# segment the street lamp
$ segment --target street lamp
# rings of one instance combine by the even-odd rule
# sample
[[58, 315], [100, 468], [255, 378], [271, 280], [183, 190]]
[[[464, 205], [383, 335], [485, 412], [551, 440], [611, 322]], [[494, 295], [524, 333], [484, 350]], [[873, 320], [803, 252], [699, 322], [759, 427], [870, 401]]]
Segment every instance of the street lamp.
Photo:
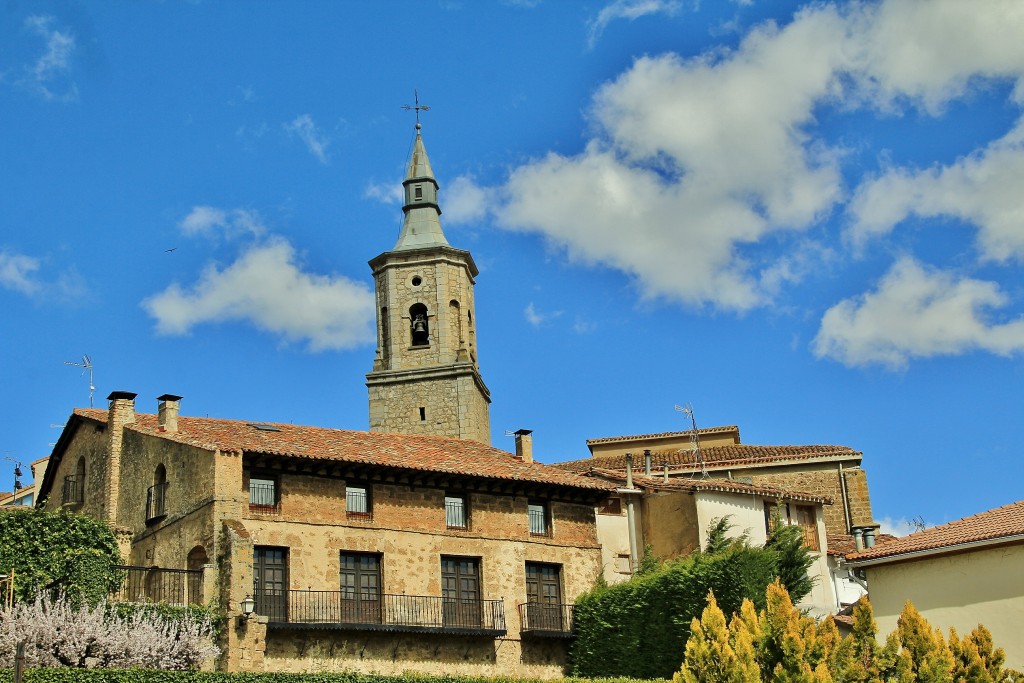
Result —
[[247, 617], [253, 613], [255, 608], [255, 601], [249, 594], [240, 602], [241, 606], [242, 614]]

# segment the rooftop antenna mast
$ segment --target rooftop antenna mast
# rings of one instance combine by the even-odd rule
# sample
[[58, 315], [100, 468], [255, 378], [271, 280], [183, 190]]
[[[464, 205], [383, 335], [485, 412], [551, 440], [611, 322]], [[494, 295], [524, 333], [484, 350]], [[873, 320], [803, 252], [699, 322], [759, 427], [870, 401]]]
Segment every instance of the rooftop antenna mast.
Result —
[[691, 426], [691, 436], [690, 434], [691, 447], [695, 455], [695, 463], [699, 466], [702, 479], [709, 477], [705, 462], [700, 449], [699, 433], [697, 428], [692, 404], [688, 403], [684, 406], [675, 405], [674, 409], [679, 412], [683, 413], [690, 418]]
[[83, 368], [82, 374], [84, 374], [87, 370], [89, 374], [89, 402], [90, 408], [94, 407], [94, 394], [95, 388], [93, 378], [93, 367], [90, 355], [84, 354], [81, 363], [65, 361], [63, 364]]

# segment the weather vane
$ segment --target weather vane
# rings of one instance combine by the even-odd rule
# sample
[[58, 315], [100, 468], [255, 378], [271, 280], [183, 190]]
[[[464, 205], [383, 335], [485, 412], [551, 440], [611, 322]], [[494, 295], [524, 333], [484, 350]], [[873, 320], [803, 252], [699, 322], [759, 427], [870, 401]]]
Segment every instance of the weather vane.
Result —
[[420, 129], [420, 124], [419, 117], [420, 111], [429, 111], [430, 107], [426, 105], [420, 105], [418, 98], [418, 90], [414, 90], [414, 95], [415, 105], [403, 105], [401, 109], [408, 111], [415, 111], [416, 115], [416, 127]]

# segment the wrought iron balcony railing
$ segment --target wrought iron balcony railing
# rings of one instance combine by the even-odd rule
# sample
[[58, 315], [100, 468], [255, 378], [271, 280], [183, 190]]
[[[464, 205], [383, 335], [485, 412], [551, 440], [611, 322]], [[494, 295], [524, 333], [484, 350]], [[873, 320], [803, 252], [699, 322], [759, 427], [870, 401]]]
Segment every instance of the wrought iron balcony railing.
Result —
[[108, 598], [111, 602], [156, 603], [164, 603], [172, 605], [203, 604], [202, 570], [168, 569], [163, 568], [116, 565], [112, 568], [123, 576], [119, 588], [111, 593]]
[[62, 504], [82, 504], [84, 501], [84, 481], [80, 481], [78, 475], [67, 475], [64, 479], [62, 490]]
[[525, 635], [530, 635], [546, 637], [570, 637], [573, 631], [574, 605], [570, 604], [554, 604], [535, 602], [528, 602], [518, 605], [521, 633]]
[[469, 635], [502, 636], [507, 634], [502, 600], [462, 600], [442, 597], [381, 594], [368, 596], [346, 591], [285, 590], [276, 591], [256, 590], [256, 613], [269, 617], [269, 626], [279, 628], [320, 628], [401, 632], [426, 632]]
[[166, 514], [166, 493], [169, 483], [165, 482], [151, 486], [147, 489], [146, 520], [148, 522], [164, 517]]

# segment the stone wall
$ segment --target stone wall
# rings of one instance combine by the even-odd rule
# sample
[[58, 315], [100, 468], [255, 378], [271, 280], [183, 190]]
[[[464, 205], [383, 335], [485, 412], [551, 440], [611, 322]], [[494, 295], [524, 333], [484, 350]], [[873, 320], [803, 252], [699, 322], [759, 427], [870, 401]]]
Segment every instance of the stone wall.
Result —
[[[843, 487], [841, 482], [839, 465], [835, 463], [808, 464], [783, 465], [745, 470], [735, 470], [733, 474], [735, 478], [751, 477], [754, 484], [777, 487], [790, 490], [808, 492], [832, 498], [835, 504], [824, 506], [825, 524], [829, 535], [845, 535], [850, 533], [847, 523], [843, 499]], [[864, 485], [858, 490], [861, 514], [866, 514], [869, 519], [871, 514], [865, 472], [859, 469], [849, 469], [844, 467], [844, 472], [849, 474], [855, 471], [860, 473], [856, 479]]]
[[71, 510], [76, 510], [95, 518], [106, 519], [107, 436], [106, 423], [85, 420], [78, 426], [68, 447], [58, 464], [51, 463], [50, 467], [56, 467], [53, 478], [52, 488], [47, 495], [44, 505], [46, 509], [53, 510], [59, 509], [63, 505], [62, 496], [63, 485], [67, 476], [75, 476], [80, 458], [84, 460], [85, 468], [85, 480], [82, 505], [70, 505]]
[[[489, 394], [479, 373], [476, 344], [473, 266], [469, 253], [446, 246], [427, 249], [387, 253], [373, 262], [377, 302], [377, 326], [378, 348], [373, 370], [368, 376], [370, 425], [372, 431], [443, 435], [490, 443]], [[425, 306], [429, 331], [429, 344], [413, 345], [411, 308], [415, 306]]]
[[467, 363], [460, 368], [454, 368], [449, 372], [424, 374], [392, 379], [369, 377], [370, 430], [374, 431], [449, 436], [490, 444], [489, 401], [477, 383], [478, 377]]
[[[568, 603], [593, 586], [602, 568], [592, 506], [549, 500], [552, 532], [550, 537], [530, 536], [527, 511], [529, 497], [468, 492], [469, 529], [447, 529], [443, 489], [384, 484], [371, 484], [372, 519], [348, 519], [345, 507], [345, 481], [286, 473], [279, 476], [280, 510], [271, 516], [256, 510], [243, 520], [248, 540], [253, 545], [288, 549], [288, 584], [292, 590], [339, 590], [341, 552], [375, 553], [381, 556], [381, 593], [416, 596], [441, 596], [441, 556], [479, 557], [482, 600], [502, 600], [507, 636], [503, 638], [405, 633], [384, 634], [316, 629], [282, 629], [271, 624], [266, 633], [265, 669], [295, 671], [331, 670], [452, 672], [554, 677], [562, 675], [568, 641], [520, 636], [518, 605], [526, 601], [526, 562], [537, 562], [561, 565], [562, 601]], [[233, 577], [233, 582], [251, 585], [251, 576], [243, 570]]]

